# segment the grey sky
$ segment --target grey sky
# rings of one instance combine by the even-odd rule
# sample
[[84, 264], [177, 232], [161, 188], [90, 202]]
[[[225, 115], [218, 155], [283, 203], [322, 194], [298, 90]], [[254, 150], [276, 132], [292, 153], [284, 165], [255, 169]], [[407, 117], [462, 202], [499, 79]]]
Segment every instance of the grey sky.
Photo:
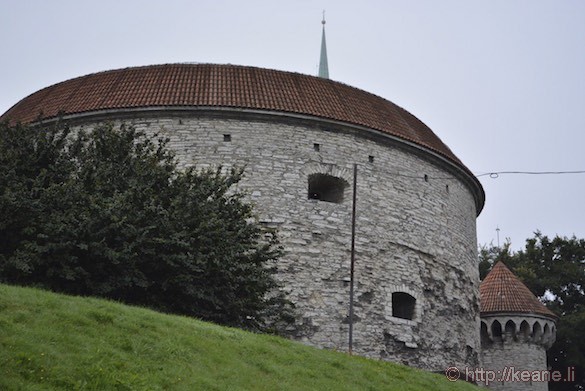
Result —
[[[211, 0], [207, 1], [53, 0], [0, 0], [0, 113], [29, 94], [54, 83], [93, 72], [138, 65], [181, 62], [231, 63], [313, 74], [317, 72], [321, 32], [321, 11], [326, 8], [329, 69], [332, 79], [375, 93], [407, 109], [428, 125], [475, 174], [499, 171], [550, 171], [585, 170], [585, 0], [390, 1], [259, 1]], [[508, 236], [516, 249], [538, 228], [545, 234], [585, 237], [585, 174], [575, 175], [502, 175], [499, 179], [480, 178], [486, 192], [486, 206], [478, 220], [478, 243], [496, 242], [496, 226], [500, 227], [501, 242]]]

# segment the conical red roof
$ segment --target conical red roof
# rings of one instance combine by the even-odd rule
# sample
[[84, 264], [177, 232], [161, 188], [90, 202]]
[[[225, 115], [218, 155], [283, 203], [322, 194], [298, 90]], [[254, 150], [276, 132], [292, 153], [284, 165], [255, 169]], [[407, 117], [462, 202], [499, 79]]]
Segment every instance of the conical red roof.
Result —
[[539, 301], [535, 295], [509, 270], [503, 262], [500, 261], [495, 264], [492, 269], [480, 284], [480, 310], [481, 314], [498, 313], [504, 312], [531, 313], [557, 318], [557, 316]]

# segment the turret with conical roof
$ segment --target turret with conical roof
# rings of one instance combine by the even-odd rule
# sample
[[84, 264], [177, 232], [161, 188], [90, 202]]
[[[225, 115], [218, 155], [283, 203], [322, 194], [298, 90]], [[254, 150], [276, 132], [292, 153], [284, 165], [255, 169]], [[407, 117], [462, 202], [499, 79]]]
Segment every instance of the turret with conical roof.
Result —
[[484, 369], [494, 371], [497, 380], [489, 384], [490, 388], [498, 390], [548, 390], [548, 383], [544, 381], [519, 381], [513, 374], [522, 371], [546, 371], [547, 367], [546, 358], [546, 351], [555, 340], [556, 330], [555, 324], [557, 316], [540, 302], [530, 290], [509, 270], [503, 262], [499, 261], [481, 283], [480, 288], [480, 306], [482, 362]]

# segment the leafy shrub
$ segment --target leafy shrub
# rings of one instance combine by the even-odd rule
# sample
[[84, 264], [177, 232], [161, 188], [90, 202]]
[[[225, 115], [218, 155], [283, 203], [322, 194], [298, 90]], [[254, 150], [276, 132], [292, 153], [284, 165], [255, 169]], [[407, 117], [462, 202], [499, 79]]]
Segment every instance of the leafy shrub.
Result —
[[168, 140], [148, 136], [128, 126], [101, 125], [90, 132], [72, 131], [64, 125], [40, 127], [0, 124], [0, 282], [39, 286], [64, 293], [98, 296], [151, 307], [163, 311], [188, 315], [223, 324], [260, 330], [268, 323], [289, 316], [288, 304], [273, 278], [274, 266], [281, 250], [274, 232], [265, 230], [253, 220], [253, 209], [233, 187], [242, 177], [244, 171], [234, 169], [223, 175], [221, 169], [198, 172], [191, 168], [179, 170], [173, 154], [167, 147]]

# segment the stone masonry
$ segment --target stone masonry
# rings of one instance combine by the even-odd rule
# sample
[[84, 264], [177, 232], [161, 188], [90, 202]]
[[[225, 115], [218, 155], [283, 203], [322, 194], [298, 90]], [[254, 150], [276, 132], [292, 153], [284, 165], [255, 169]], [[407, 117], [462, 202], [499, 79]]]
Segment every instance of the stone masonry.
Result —
[[[544, 306], [501, 261], [495, 264], [480, 285], [477, 261], [476, 218], [484, 205], [485, 194], [477, 178], [427, 126], [404, 109], [380, 97], [336, 81], [297, 73], [228, 64], [160, 64], [99, 72], [67, 80], [42, 89], [21, 100], [0, 117], [10, 123], [39, 124], [63, 119], [75, 128], [91, 129], [103, 122], [134, 125], [137, 129], [168, 138], [181, 168], [243, 167], [245, 176], [237, 186], [255, 206], [257, 220], [266, 227], [277, 229], [285, 253], [277, 262], [277, 276], [297, 311], [295, 324], [288, 330], [291, 337], [316, 347], [348, 351], [353, 192], [357, 191], [354, 291], [353, 353], [371, 358], [387, 360], [439, 372], [479, 368], [496, 371], [513, 366], [525, 370], [546, 370], [546, 349], [554, 342], [557, 316]], [[489, 384], [492, 389], [546, 389], [546, 383], [504, 382]], [[357, 166], [357, 184], [354, 188], [353, 165]]]
[[[548, 390], [548, 382], [538, 378], [537, 374], [544, 374], [547, 368], [546, 351], [555, 340], [556, 328], [554, 320], [543, 316], [520, 314], [502, 314], [491, 316], [481, 316], [481, 359], [483, 367], [495, 373], [497, 380], [488, 385], [491, 390], [512, 390], [516, 391], [529, 390], [539, 390], [544, 391]], [[518, 376], [514, 376], [514, 372], [529, 372], [536, 375], [535, 380], [524, 381]]]
[[[478, 277], [475, 220], [477, 212], [474, 198], [467, 186], [444, 163], [430, 158], [422, 151], [407, 148], [386, 136], [375, 135], [343, 124], [308, 119], [240, 112], [220, 113], [162, 111], [137, 114], [121, 120], [149, 133], [168, 137], [182, 167], [245, 167], [245, 177], [239, 185], [255, 205], [259, 221], [266, 226], [277, 228], [285, 253], [278, 265], [278, 277], [297, 308], [298, 318], [291, 336], [310, 345], [343, 351], [348, 350], [351, 221], [353, 164], [358, 164], [357, 195], [354, 343], [353, 350], [356, 354], [393, 361], [439, 372], [450, 366], [473, 366], [478, 363], [479, 339]], [[315, 173], [341, 178], [346, 185], [341, 203], [308, 199], [308, 176]], [[416, 299], [412, 320], [393, 316], [392, 295], [396, 292], [406, 293]], [[76, 118], [78, 125], [88, 129], [100, 121], [124, 118], [119, 113], [98, 118]]]

